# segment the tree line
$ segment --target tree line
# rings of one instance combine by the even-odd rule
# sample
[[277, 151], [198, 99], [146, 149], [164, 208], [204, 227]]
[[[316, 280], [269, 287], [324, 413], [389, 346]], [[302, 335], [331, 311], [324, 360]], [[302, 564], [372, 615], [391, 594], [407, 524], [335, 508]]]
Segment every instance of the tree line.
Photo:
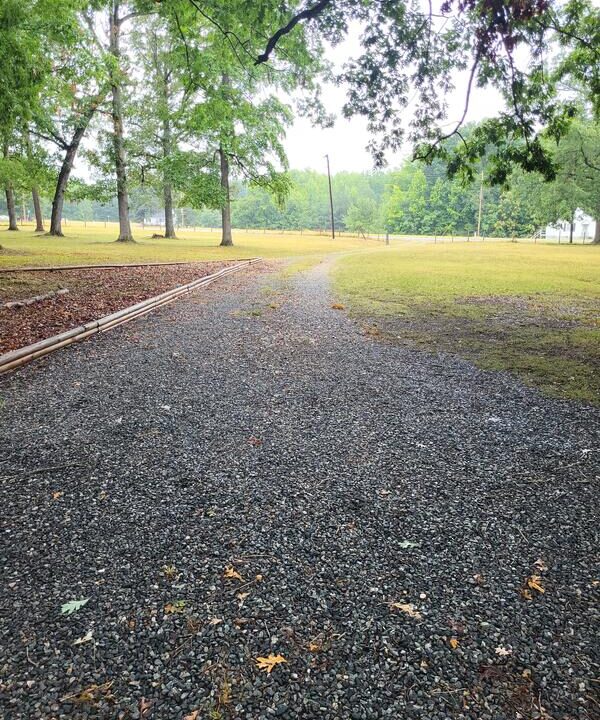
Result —
[[[510, 175], [510, 184], [504, 188], [479, 182], [465, 184], [458, 178], [448, 179], [446, 166], [439, 160], [429, 164], [406, 161], [397, 171], [341, 172], [333, 176], [334, 220], [337, 228], [359, 234], [386, 233], [429, 235], [468, 235], [476, 232], [493, 237], [528, 237], [544, 226], [562, 221], [573, 223], [578, 209], [600, 220], [600, 132], [593, 122], [576, 121], [554, 153], [560, 154], [558, 178], [547, 182], [538, 174], [529, 174], [516, 170]], [[289, 193], [281, 204], [266, 187], [234, 182], [230, 190], [232, 226], [239, 228], [301, 230], [326, 230], [331, 226], [327, 175], [313, 171], [290, 170], [289, 175]], [[185, 193], [163, 188], [136, 183], [132, 187], [129, 199], [131, 219], [139, 223], [168, 218], [174, 225], [165, 228], [167, 236], [174, 237], [176, 225], [221, 228], [222, 219], [220, 209], [185, 207]], [[77, 202], [66, 202], [64, 215], [73, 220], [118, 221], [118, 205], [116, 199], [106, 203], [88, 198]], [[49, 211], [49, 203], [42, 198], [42, 210]], [[596, 222], [596, 242], [599, 238], [600, 222]], [[479, 218], [480, 196], [482, 213]]]
[[[598, 218], [598, 121], [600, 117], [600, 13], [589, 0], [535, 2], [506, 0], [498, 13], [492, 3], [445, 1], [427, 10], [407, 0], [384, 4], [376, 0], [289, 0], [227, 0], [4, 0], [0, 6], [0, 183], [4, 188], [9, 230], [17, 230], [18, 205], [24, 193], [30, 196], [38, 231], [44, 231], [43, 206], [50, 202], [49, 235], [62, 236], [64, 215], [85, 208], [115, 214], [119, 224], [118, 242], [133, 242], [131, 220], [142, 219], [151, 207], [162, 211], [166, 237], [176, 237], [175, 210], [221, 226], [223, 245], [232, 244], [231, 223], [244, 227], [320, 228], [328, 225], [326, 179], [317, 173], [289, 172], [283, 145], [286, 127], [297, 112], [324, 126], [331, 123], [320, 98], [324, 79], [346, 87], [343, 115], [365, 117], [371, 134], [370, 148], [378, 171], [366, 175], [338, 174], [334, 182], [336, 223], [356, 232], [463, 233], [473, 229], [481, 177], [485, 190], [482, 226], [488, 234], [523, 234], [545, 222], [573, 218], [578, 207]], [[473, 84], [496, 87], [505, 97], [508, 110], [471, 128], [464, 125]], [[352, 23], [360, 28], [359, 48], [340, 69], [329, 66], [324, 45], [342, 43]], [[467, 78], [464, 114], [448, 131], [446, 98], [453, 91], [452, 74], [463, 71]], [[386, 151], [399, 149], [408, 139], [417, 162], [383, 173]], [[91, 170], [87, 182], [74, 178], [74, 168], [83, 161]], [[518, 63], [517, 48], [528, 51], [528, 67]], [[409, 102], [415, 106], [407, 120], [404, 111]], [[553, 48], [550, 62], [541, 47]]]

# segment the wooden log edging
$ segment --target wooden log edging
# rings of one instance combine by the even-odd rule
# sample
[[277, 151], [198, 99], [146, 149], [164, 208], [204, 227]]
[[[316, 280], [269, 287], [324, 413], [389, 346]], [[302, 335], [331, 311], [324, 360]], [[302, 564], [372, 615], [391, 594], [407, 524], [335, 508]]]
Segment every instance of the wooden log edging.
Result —
[[51, 337], [7, 353], [0, 355], [0, 374], [13, 370], [25, 364], [71, 344], [85, 339], [97, 333], [106, 331], [144, 315], [153, 310], [197, 289], [208, 285], [220, 278], [260, 261], [262, 258], [253, 258], [222, 269], [214, 273], [200, 278], [124, 309]]
[[[201, 264], [216, 262], [222, 262], [218, 257], [214, 259], [179, 261], [173, 261], [138, 263], [110, 264], [88, 264], [74, 265], [52, 266], [31, 266], [0, 268], [0, 274], [26, 272], [55, 272], [86, 269], [95, 269], [100, 270], [125, 268], [150, 267], [173, 266]], [[247, 259], [238, 259], [239, 262], [245, 262]]]

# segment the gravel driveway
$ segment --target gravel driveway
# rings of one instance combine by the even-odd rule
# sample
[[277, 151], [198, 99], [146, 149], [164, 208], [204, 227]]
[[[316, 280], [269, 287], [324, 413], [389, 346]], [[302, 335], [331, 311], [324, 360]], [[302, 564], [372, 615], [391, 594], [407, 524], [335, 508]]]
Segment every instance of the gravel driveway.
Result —
[[[597, 409], [545, 398], [507, 375], [480, 371], [462, 360], [412, 351], [374, 340], [332, 305], [324, 266], [285, 281], [268, 269], [252, 269], [124, 327], [54, 355], [0, 380], [0, 467], [3, 521], [0, 650], [0, 717], [6, 720], [128, 718], [196, 720], [287, 718], [421, 720], [532, 718], [575, 720], [600, 718], [598, 487], [600, 464], [600, 423]], [[90, 598], [70, 615], [60, 613], [63, 603]], [[271, 657], [272, 673], [258, 668], [256, 659]]]

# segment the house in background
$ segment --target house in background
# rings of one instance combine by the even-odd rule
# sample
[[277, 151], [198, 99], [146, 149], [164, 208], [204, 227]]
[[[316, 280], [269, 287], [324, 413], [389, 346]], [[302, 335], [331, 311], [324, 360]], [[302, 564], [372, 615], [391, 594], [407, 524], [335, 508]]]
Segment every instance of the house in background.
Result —
[[[580, 241], [592, 242], [595, 236], [596, 222], [595, 220], [581, 211], [576, 212], [573, 230], [573, 239]], [[564, 242], [569, 240], [570, 229], [570, 225], [569, 221], [560, 221], [554, 224], [546, 226], [544, 236], [547, 239]]]

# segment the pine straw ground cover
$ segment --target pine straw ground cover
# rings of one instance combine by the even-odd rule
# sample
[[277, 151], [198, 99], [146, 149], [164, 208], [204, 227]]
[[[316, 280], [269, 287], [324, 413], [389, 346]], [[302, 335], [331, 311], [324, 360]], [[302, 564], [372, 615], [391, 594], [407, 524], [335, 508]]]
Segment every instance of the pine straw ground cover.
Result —
[[[41, 340], [116, 311], [219, 270], [231, 262], [206, 262], [180, 266], [165, 266], [107, 269], [94, 269], [28, 273], [12, 273], [0, 275], [0, 353], [4, 353]], [[66, 287], [70, 292], [24, 306], [8, 308], [2, 306], [10, 301], [30, 298]]]
[[394, 342], [424, 349], [453, 353], [471, 360], [484, 369], [512, 371], [528, 384], [538, 387], [550, 395], [600, 403], [600, 247], [487, 242], [473, 243], [405, 245], [346, 257], [336, 266], [335, 273], [338, 294], [354, 315], [364, 321], [368, 333]]

